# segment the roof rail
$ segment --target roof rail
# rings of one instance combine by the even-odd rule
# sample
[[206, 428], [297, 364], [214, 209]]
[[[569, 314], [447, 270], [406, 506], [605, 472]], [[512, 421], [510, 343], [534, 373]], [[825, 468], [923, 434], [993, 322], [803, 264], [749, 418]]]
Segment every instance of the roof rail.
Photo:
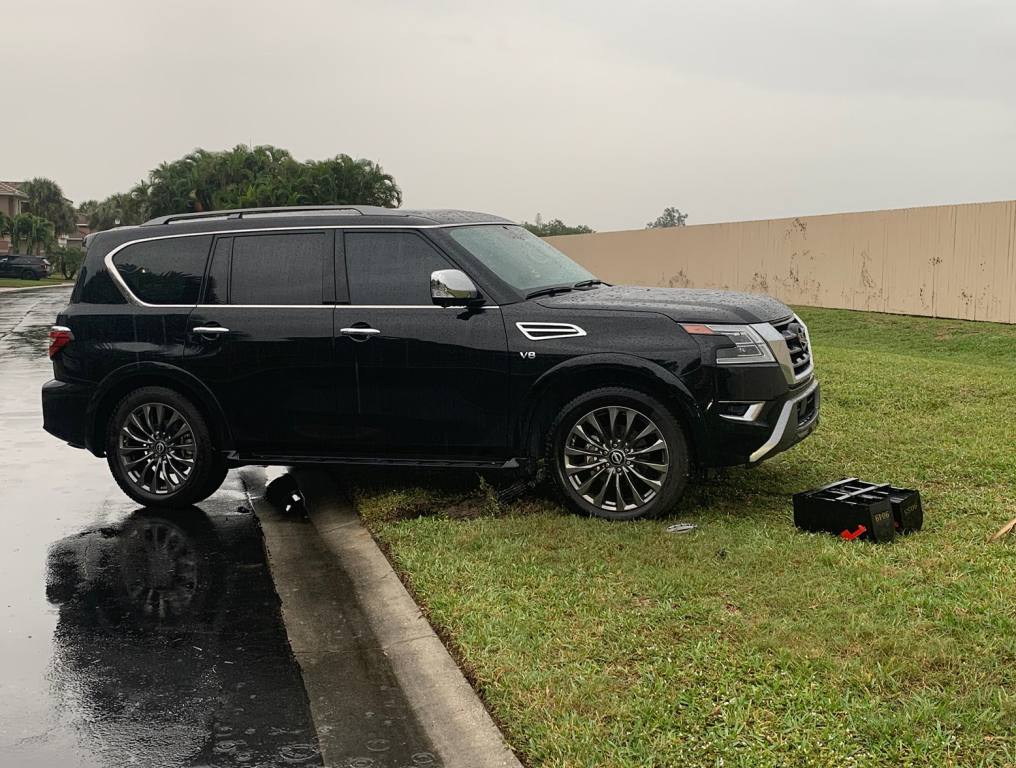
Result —
[[159, 225], [182, 221], [216, 220], [239, 219], [261, 216], [312, 215], [405, 215], [402, 211], [374, 206], [332, 205], [330, 206], [286, 206], [233, 209], [169, 215], [150, 219], [143, 225]]

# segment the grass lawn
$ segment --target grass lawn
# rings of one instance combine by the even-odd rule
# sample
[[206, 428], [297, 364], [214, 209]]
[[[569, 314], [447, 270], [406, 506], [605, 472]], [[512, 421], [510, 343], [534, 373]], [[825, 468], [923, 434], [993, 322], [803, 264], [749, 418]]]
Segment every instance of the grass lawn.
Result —
[[[535, 495], [500, 509], [477, 490], [475, 478], [447, 480], [425, 475], [359, 475], [354, 490], [362, 514], [468, 672], [524, 762], [537, 766], [1016, 766], [1016, 535], [990, 545], [985, 539], [1016, 514], [1016, 327], [802, 308], [811, 328], [824, 398], [821, 428], [805, 443], [754, 470], [732, 470], [720, 481], [694, 487], [669, 518], [614, 525], [565, 513], [550, 499]], [[926, 506], [925, 530], [887, 546], [796, 532], [791, 519], [791, 494], [849, 475], [919, 488]], [[700, 525], [693, 534], [667, 535], [664, 527], [680, 519]]]
[[65, 284], [70, 284], [74, 281], [65, 280], [62, 276], [52, 276], [41, 280], [25, 280], [17, 278], [0, 278], [0, 288], [17, 288], [34, 287], [49, 286]]

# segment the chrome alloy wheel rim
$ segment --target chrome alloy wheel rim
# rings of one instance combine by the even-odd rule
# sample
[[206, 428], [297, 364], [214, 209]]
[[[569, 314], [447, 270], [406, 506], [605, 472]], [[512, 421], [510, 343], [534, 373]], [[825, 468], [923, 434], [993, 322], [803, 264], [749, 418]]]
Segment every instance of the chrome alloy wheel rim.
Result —
[[605, 511], [624, 512], [640, 508], [651, 502], [661, 491], [669, 470], [669, 449], [661, 430], [648, 416], [634, 409], [620, 406], [607, 406], [591, 411], [577, 421], [568, 434], [563, 449], [562, 464], [565, 476], [572, 488], [587, 502]]
[[186, 482], [193, 470], [195, 462], [194, 436], [190, 425], [180, 412], [168, 405], [160, 403], [146, 403], [134, 409], [126, 419], [120, 431], [118, 446], [119, 459], [127, 475], [136, 486], [152, 494], [167, 495], [176, 491]]

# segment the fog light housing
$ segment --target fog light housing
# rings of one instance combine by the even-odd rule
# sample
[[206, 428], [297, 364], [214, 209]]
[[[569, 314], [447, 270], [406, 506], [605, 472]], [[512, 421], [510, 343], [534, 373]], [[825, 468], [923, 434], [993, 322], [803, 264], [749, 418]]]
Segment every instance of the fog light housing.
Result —
[[740, 422], [753, 422], [757, 420], [765, 404], [764, 402], [736, 402], [720, 401], [716, 403], [715, 410], [720, 417], [731, 421]]

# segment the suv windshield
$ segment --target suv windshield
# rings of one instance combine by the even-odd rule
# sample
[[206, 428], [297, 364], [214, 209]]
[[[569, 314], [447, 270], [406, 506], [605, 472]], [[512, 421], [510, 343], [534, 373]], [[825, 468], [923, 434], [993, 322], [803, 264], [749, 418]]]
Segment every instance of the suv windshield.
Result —
[[521, 293], [529, 293], [537, 289], [559, 286], [571, 288], [575, 283], [590, 280], [595, 281], [595, 276], [543, 240], [518, 225], [480, 225], [452, 228], [449, 233], [454, 240], [499, 277]]

